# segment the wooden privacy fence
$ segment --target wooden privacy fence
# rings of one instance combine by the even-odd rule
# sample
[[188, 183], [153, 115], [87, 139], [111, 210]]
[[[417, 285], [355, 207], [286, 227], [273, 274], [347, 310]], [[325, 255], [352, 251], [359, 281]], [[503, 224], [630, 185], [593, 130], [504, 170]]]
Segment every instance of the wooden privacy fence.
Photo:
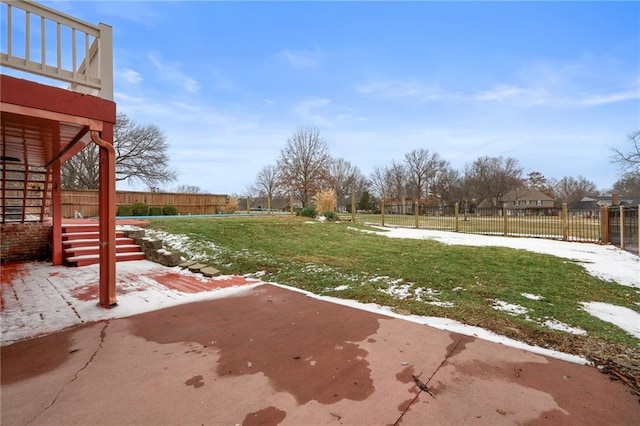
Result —
[[637, 254], [640, 243], [639, 228], [639, 207], [603, 207], [598, 210], [569, 210], [565, 204], [562, 208], [527, 209], [517, 210], [512, 208], [502, 207], [475, 209], [470, 212], [457, 206], [422, 206], [418, 209], [413, 206], [404, 206], [382, 203], [378, 214], [359, 213], [350, 215], [341, 215], [342, 218], [349, 218], [357, 223], [376, 224], [384, 226], [392, 226], [493, 235], [530, 237], [587, 242], [610, 243]]
[[[178, 214], [216, 214], [228, 203], [229, 199], [228, 195], [212, 194], [197, 194], [150, 192], [116, 191], [116, 206], [129, 206], [138, 202], [144, 203], [151, 207], [162, 207], [166, 205], [176, 206]], [[78, 211], [84, 217], [93, 217], [98, 215], [98, 190], [62, 190], [62, 211], [63, 217], [70, 218], [75, 216]]]

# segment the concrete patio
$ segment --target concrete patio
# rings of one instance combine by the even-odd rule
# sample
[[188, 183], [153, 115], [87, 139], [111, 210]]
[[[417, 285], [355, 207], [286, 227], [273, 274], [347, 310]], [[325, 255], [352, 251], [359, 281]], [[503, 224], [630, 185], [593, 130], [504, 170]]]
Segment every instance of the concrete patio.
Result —
[[108, 311], [97, 306], [97, 265], [80, 268], [53, 267], [43, 263], [3, 264], [2, 275], [1, 424], [6, 425], [77, 425], [98, 424], [313, 425], [332, 424], [357, 425], [445, 425], [474, 424], [633, 425], [640, 417], [640, 403], [628, 388], [589, 367], [490, 342], [475, 337], [435, 329], [398, 318], [338, 304], [283, 287], [241, 277], [201, 278], [143, 260], [118, 264], [118, 306]]

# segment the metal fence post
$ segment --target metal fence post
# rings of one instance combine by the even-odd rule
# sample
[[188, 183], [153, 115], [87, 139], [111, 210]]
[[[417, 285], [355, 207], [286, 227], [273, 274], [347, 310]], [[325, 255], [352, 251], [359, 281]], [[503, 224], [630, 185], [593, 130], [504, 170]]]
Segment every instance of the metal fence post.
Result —
[[293, 214], [294, 214], [294, 204], [293, 195], [290, 195], [290, 213]]
[[384, 226], [385, 224], [385, 202], [383, 198], [381, 201], [381, 226]]
[[566, 203], [562, 203], [562, 215], [561, 219], [562, 223], [562, 229], [563, 241], [567, 241], [568, 239], [568, 232], [569, 228], [568, 223], [568, 208]]
[[507, 208], [506, 204], [503, 204], [502, 208], [503, 220], [503, 235], [507, 237], [508, 231], [507, 212]]
[[455, 220], [454, 218], [455, 224], [455, 232], [459, 232], [459, 204], [460, 203], [456, 202], [454, 208], [454, 214]]
[[620, 218], [619, 226], [620, 230], [620, 248], [623, 249], [625, 245], [624, 240], [624, 208], [623, 206], [619, 206]]
[[420, 202], [416, 201], [414, 203], [414, 208], [415, 224], [415, 228], [418, 229], [419, 227], [419, 203]]

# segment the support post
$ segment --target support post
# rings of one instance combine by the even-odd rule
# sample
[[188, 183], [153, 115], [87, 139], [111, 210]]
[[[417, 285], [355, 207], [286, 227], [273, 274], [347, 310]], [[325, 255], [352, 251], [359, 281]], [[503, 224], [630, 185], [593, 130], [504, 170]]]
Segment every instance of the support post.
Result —
[[419, 203], [420, 202], [416, 201], [414, 203], [414, 208], [415, 224], [415, 228], [418, 229], [419, 227]]
[[269, 215], [272, 214], [271, 207], [271, 196], [269, 193], [267, 196], [267, 211]]
[[601, 206], [600, 211], [600, 243], [605, 244], [609, 243], [609, 212], [607, 206]]
[[355, 202], [355, 193], [352, 188], [351, 195], [351, 219], [352, 223], [355, 223], [356, 221]]
[[[52, 188], [52, 241], [52, 265], [61, 265], [63, 260], [62, 229], [62, 213], [61, 190], [61, 168], [60, 159], [58, 158], [51, 164]], [[52, 131], [52, 150], [56, 153], [60, 151], [60, 134], [59, 123], [55, 122]], [[24, 173], [28, 173], [27, 169]]]
[[503, 223], [503, 236], [507, 236], [508, 234], [508, 226], [507, 211], [507, 207], [505, 202], [502, 207]]
[[454, 208], [454, 214], [455, 228], [455, 232], [459, 232], [459, 204], [460, 203], [456, 202]]
[[293, 195], [290, 195], [290, 212], [293, 216], [294, 212], [294, 202]]
[[113, 123], [103, 123], [102, 139], [98, 131], [91, 130], [91, 140], [99, 146], [99, 212], [100, 262], [100, 297], [99, 304], [106, 308], [117, 306], [115, 281], [116, 271], [116, 255], [115, 244], [116, 240], [115, 223], [116, 210], [115, 171], [115, 151], [111, 142], [113, 138]]
[[381, 226], [384, 226], [385, 224], [385, 204], [384, 197], [381, 201]]
[[568, 223], [568, 207], [566, 203], [563, 203], [562, 206], [561, 220], [562, 224], [562, 236], [563, 241], [567, 241], [568, 239], [569, 228]]
[[624, 236], [624, 208], [623, 206], [619, 206], [619, 221], [620, 241], [620, 249], [624, 249], [625, 245]]

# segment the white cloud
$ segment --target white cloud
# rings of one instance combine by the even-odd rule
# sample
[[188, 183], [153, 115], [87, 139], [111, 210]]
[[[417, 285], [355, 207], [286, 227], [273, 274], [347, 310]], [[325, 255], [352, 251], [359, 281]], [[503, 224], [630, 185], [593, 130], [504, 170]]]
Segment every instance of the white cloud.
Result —
[[317, 98], [312, 98], [298, 102], [293, 108], [293, 110], [304, 122], [326, 127], [333, 127], [340, 121], [350, 119], [351, 115], [348, 111], [344, 110], [337, 112], [330, 111], [331, 102], [329, 99]]
[[121, 79], [128, 83], [133, 84], [139, 84], [142, 80], [142, 76], [136, 71], [132, 69], [128, 68], [123, 68], [125, 69], [116, 70], [116, 79]]
[[442, 92], [439, 87], [426, 84], [416, 80], [409, 80], [405, 81], [399, 80], [382, 80], [369, 82], [364, 84], [356, 85], [355, 89], [357, 93], [368, 96], [386, 99], [398, 99], [407, 98], [416, 99], [420, 101], [434, 101], [442, 99], [446, 96], [451, 96]]
[[276, 55], [284, 59], [291, 65], [298, 68], [309, 68], [316, 67], [319, 62], [316, 53], [311, 52], [293, 51], [289, 49], [283, 49]]
[[164, 62], [154, 53], [149, 53], [148, 58], [158, 71], [161, 78], [165, 80], [176, 84], [180, 86], [189, 93], [197, 93], [200, 89], [200, 85], [198, 81], [186, 75], [181, 69], [181, 64], [172, 62]]

